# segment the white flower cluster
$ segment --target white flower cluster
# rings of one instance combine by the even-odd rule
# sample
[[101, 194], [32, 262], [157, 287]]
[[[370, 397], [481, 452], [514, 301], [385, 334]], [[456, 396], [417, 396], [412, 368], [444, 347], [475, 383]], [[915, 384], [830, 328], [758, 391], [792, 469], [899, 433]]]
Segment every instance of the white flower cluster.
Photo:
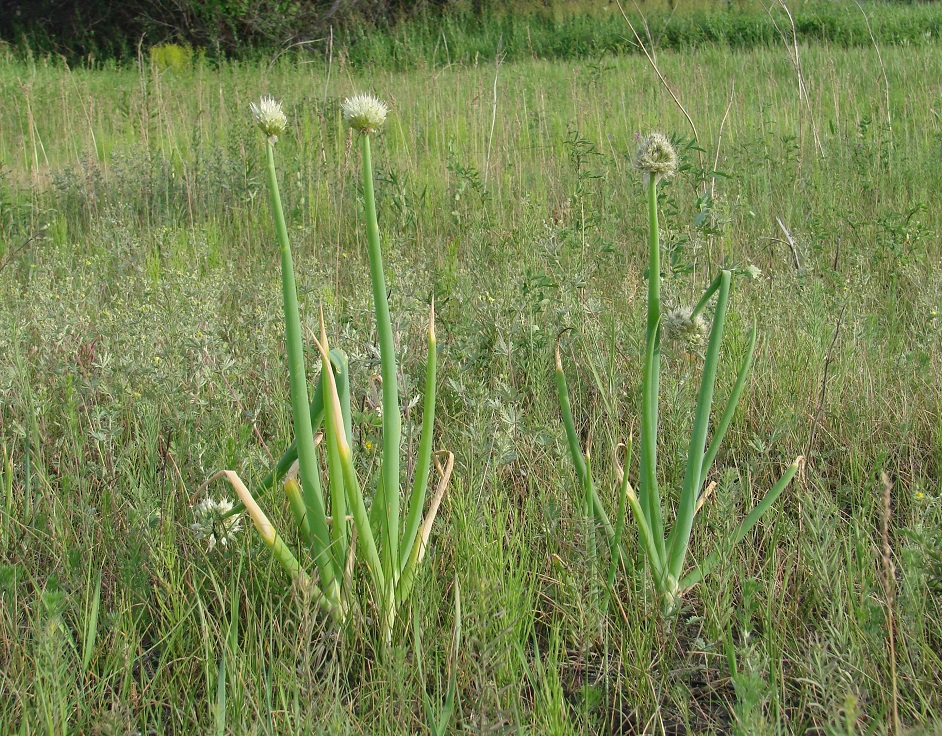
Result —
[[341, 107], [345, 122], [353, 129], [366, 134], [375, 133], [385, 122], [388, 111], [387, 106], [377, 98], [367, 93], [360, 93], [344, 100]]
[[211, 498], [206, 498], [193, 507], [194, 522], [189, 526], [196, 539], [207, 540], [209, 550], [213, 550], [217, 546], [225, 547], [234, 540], [242, 525], [242, 520], [238, 514], [223, 518], [233, 507], [233, 503], [227, 499], [215, 500]]
[[262, 97], [259, 104], [250, 103], [255, 122], [265, 135], [269, 137], [273, 143], [277, 141], [279, 135], [283, 134], [287, 126], [287, 118], [282, 109], [281, 104], [271, 97]]
[[679, 347], [682, 351], [692, 353], [699, 351], [705, 345], [708, 332], [708, 326], [702, 315], [693, 316], [693, 311], [691, 307], [683, 307], [670, 310], [661, 317], [661, 329], [662, 339]]
[[678, 159], [675, 149], [668, 138], [662, 134], [654, 132], [648, 135], [642, 140], [636, 153], [633, 163], [634, 168], [643, 174], [645, 183], [652, 175], [657, 179], [670, 180], [677, 171]]

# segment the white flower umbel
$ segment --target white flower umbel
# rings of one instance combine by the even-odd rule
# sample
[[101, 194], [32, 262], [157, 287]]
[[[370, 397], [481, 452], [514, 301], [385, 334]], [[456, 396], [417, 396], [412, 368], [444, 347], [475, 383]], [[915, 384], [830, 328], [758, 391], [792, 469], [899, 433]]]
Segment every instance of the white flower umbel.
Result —
[[657, 132], [647, 135], [641, 142], [633, 161], [633, 165], [636, 170], [642, 173], [645, 184], [652, 175], [657, 180], [670, 180], [677, 171], [678, 161], [676, 151], [668, 138], [662, 134]]
[[345, 122], [353, 129], [365, 134], [371, 134], [380, 129], [386, 120], [388, 109], [384, 103], [372, 95], [365, 93], [360, 93], [344, 100], [341, 107]]
[[233, 503], [227, 499], [216, 500], [211, 498], [206, 498], [192, 508], [195, 521], [189, 526], [196, 539], [206, 539], [210, 551], [218, 545], [225, 548], [232, 541], [241, 528], [242, 522], [240, 516], [236, 515], [223, 518], [233, 507]]
[[682, 307], [667, 311], [661, 319], [662, 340], [675, 344], [685, 352], [694, 353], [704, 347], [708, 333], [707, 323], [701, 315], [693, 315], [692, 307]]
[[250, 103], [255, 122], [260, 129], [273, 143], [277, 141], [279, 135], [283, 134], [287, 126], [287, 120], [280, 103], [273, 98], [263, 96], [258, 105]]

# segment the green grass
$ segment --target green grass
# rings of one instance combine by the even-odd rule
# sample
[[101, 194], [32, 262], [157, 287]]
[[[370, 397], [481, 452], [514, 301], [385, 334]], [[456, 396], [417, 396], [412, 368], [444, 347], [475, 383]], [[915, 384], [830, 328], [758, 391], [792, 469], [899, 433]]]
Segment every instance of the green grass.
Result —
[[[188, 530], [195, 490], [216, 469], [231, 468], [252, 486], [264, 473], [291, 436], [278, 260], [249, 102], [266, 92], [284, 100], [290, 128], [278, 144], [281, 187], [296, 263], [303, 324], [314, 329], [323, 303], [332, 343], [350, 351], [355, 429], [362, 475], [376, 482], [378, 455], [377, 394], [365, 390], [379, 370], [352, 144], [339, 116], [340, 99], [368, 86], [393, 103], [390, 121], [374, 142], [379, 217], [406, 405], [421, 391], [429, 297], [436, 295], [439, 364], [438, 443], [456, 452], [456, 471], [410, 611], [400, 615], [401, 638], [409, 643], [417, 620], [432, 704], [445, 701], [454, 631], [452, 580], [459, 578], [463, 613], [454, 728], [464, 733], [656, 733], [884, 733], [891, 705], [880, 562], [881, 469], [893, 479], [891, 539], [897, 563], [896, 642], [901, 719], [916, 734], [942, 729], [942, 606], [937, 559], [942, 515], [942, 322], [940, 55], [935, 44], [881, 49], [888, 89], [874, 48], [801, 47], [820, 155], [786, 50], [661, 52], [658, 61], [697, 125], [704, 154], [681, 145], [688, 169], [663, 190], [665, 299], [690, 300], [720, 266], [758, 265], [765, 278], [737, 285], [729, 309], [717, 397], [725, 401], [754, 316], [761, 328], [755, 367], [717, 462], [715, 500], [701, 511], [689, 555], [711, 552], [797, 453], [809, 456], [808, 473], [686, 601], [675, 625], [663, 628], [638, 549], [615, 592], [611, 616], [597, 609], [588, 578], [582, 496], [566, 451], [556, 400], [552, 352], [558, 329], [576, 327], [564, 344], [585, 366], [570, 376], [578, 430], [594, 432], [593, 472], [605, 504], [615, 499], [611, 451], [626, 426], [636, 434], [645, 291], [645, 195], [629, 168], [636, 135], [657, 128], [690, 142], [687, 124], [640, 56], [616, 58], [605, 64], [528, 61], [500, 66], [493, 111], [494, 66], [481, 64], [406, 72], [301, 64], [197, 66], [189, 71], [67, 69], [48, 59], [0, 66], [0, 443], [12, 454], [13, 487], [0, 554], [0, 733], [426, 733], [422, 682], [409, 644], [381, 658], [368, 631], [326, 629], [255, 536], [244, 529], [233, 549], [208, 554]], [[666, 503], [676, 503], [700, 364], [678, 357], [663, 362], [660, 469]], [[712, 205], [699, 198], [716, 157], [721, 171]], [[416, 412], [402, 423], [406, 443], [419, 443]], [[272, 515], [290, 529], [287, 503]]]
[[[509, 61], [533, 59], [591, 59], [600, 65], [610, 56], [642, 52], [616, 3], [561, 3], [537, 8], [516, 3], [504, 10], [498, 7], [480, 15], [455, 11], [444, 15], [421, 15], [390, 27], [349, 23], [338, 29], [335, 36], [347, 60], [358, 66], [379, 65], [398, 69], [489, 61], [498, 56]], [[685, 0], [681, 2], [621, 3], [644, 43], [653, 49], [678, 51], [713, 46], [741, 49], [777, 47], [785, 34], [791, 41], [793, 28], [788, 16], [777, 2], [758, 2], [751, 0]], [[879, 43], [910, 46], [932, 43], [942, 36], [942, 6], [937, 2], [898, 4], [868, 0], [862, 3], [807, 0], [788, 4], [794, 23], [794, 34], [801, 42], [830, 44], [843, 47], [870, 46], [875, 38]], [[329, 55], [329, 46], [317, 42], [301, 51]]]

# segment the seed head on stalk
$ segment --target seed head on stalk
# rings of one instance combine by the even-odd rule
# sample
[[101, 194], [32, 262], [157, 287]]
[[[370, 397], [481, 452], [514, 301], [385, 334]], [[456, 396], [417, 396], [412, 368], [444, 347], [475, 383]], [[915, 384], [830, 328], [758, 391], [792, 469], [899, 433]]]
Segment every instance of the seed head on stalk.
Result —
[[664, 341], [678, 345], [685, 352], [694, 353], [705, 346], [708, 334], [708, 326], [702, 315], [694, 314], [692, 307], [680, 307], [666, 312], [661, 319], [661, 330]]
[[283, 134], [287, 126], [287, 119], [280, 102], [269, 96], [262, 96], [258, 105], [250, 103], [251, 110], [256, 124], [272, 143], [277, 142], [279, 135]]
[[370, 134], [379, 130], [385, 122], [388, 111], [387, 105], [369, 93], [360, 93], [344, 100], [341, 107], [344, 120], [352, 129], [365, 134]]
[[646, 184], [652, 175], [657, 180], [670, 180], [677, 171], [678, 159], [674, 148], [669, 139], [661, 133], [654, 132], [642, 139], [633, 161], [633, 167], [642, 174]]

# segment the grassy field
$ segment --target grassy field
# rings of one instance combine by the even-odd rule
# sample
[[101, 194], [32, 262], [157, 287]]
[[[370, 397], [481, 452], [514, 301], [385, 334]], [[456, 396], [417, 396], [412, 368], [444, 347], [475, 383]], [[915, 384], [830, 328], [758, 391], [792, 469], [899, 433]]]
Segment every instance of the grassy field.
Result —
[[[904, 733], [942, 730], [942, 358], [942, 209], [942, 55], [933, 43], [919, 48], [800, 48], [806, 99], [786, 50], [665, 52], [657, 60], [696, 125], [699, 141], [642, 56], [592, 62], [438, 65], [401, 73], [289, 62], [166, 70], [71, 70], [46, 60], [0, 62], [0, 440], [11, 458], [12, 491], [0, 500], [0, 733], [428, 734], [421, 693], [440, 703], [451, 671], [459, 683], [454, 733], [879, 734], [890, 732], [894, 689]], [[263, 146], [247, 107], [263, 93], [283, 99], [290, 129], [277, 146], [304, 321], [312, 327], [323, 304], [333, 343], [350, 354], [360, 452], [377, 446], [376, 396], [365, 390], [378, 370], [355, 155], [338, 109], [342, 97], [366, 87], [392, 103], [391, 119], [374, 143], [378, 204], [402, 373], [403, 405], [420, 393], [428, 302], [436, 298], [440, 366], [436, 445], [453, 450], [458, 461], [412, 610], [401, 617], [398, 647], [380, 657], [369, 629], [336, 632], [320, 621], [248, 527], [230, 549], [209, 551], [188, 529], [201, 482], [222, 467], [257, 481], [291, 439], [279, 268], [262, 166]], [[679, 304], [698, 294], [720, 266], [761, 268], [761, 280], [735, 280], [718, 394], [725, 395], [753, 317], [761, 330], [754, 373], [711, 477], [719, 487], [694, 531], [693, 556], [711, 551], [796, 455], [805, 454], [808, 468], [725, 564], [688, 595], [677, 619], [662, 622], [639, 553], [606, 612], [592, 595], [579, 490], [565, 446], [554, 385], [552, 351], [559, 329], [574, 327], [563, 343], [578, 424], [595, 435], [596, 476], [605, 502], [614, 501], [613, 446], [637, 433], [644, 304], [644, 196], [629, 160], [638, 136], [655, 128], [676, 136], [687, 168], [664, 190], [665, 296]], [[667, 488], [678, 486], [695, 396], [699, 360], [672, 356], [663, 364], [661, 465]], [[461, 647], [452, 653], [454, 580], [462, 594]], [[891, 480], [889, 535], [883, 536], [883, 470]], [[403, 423], [406, 443], [418, 442], [415, 409]], [[425, 678], [417, 672], [415, 631], [421, 632]], [[888, 646], [888, 626], [895, 627], [895, 681]], [[895, 562], [895, 578], [883, 562], [885, 540]], [[277, 521], [288, 509], [267, 505]]]

